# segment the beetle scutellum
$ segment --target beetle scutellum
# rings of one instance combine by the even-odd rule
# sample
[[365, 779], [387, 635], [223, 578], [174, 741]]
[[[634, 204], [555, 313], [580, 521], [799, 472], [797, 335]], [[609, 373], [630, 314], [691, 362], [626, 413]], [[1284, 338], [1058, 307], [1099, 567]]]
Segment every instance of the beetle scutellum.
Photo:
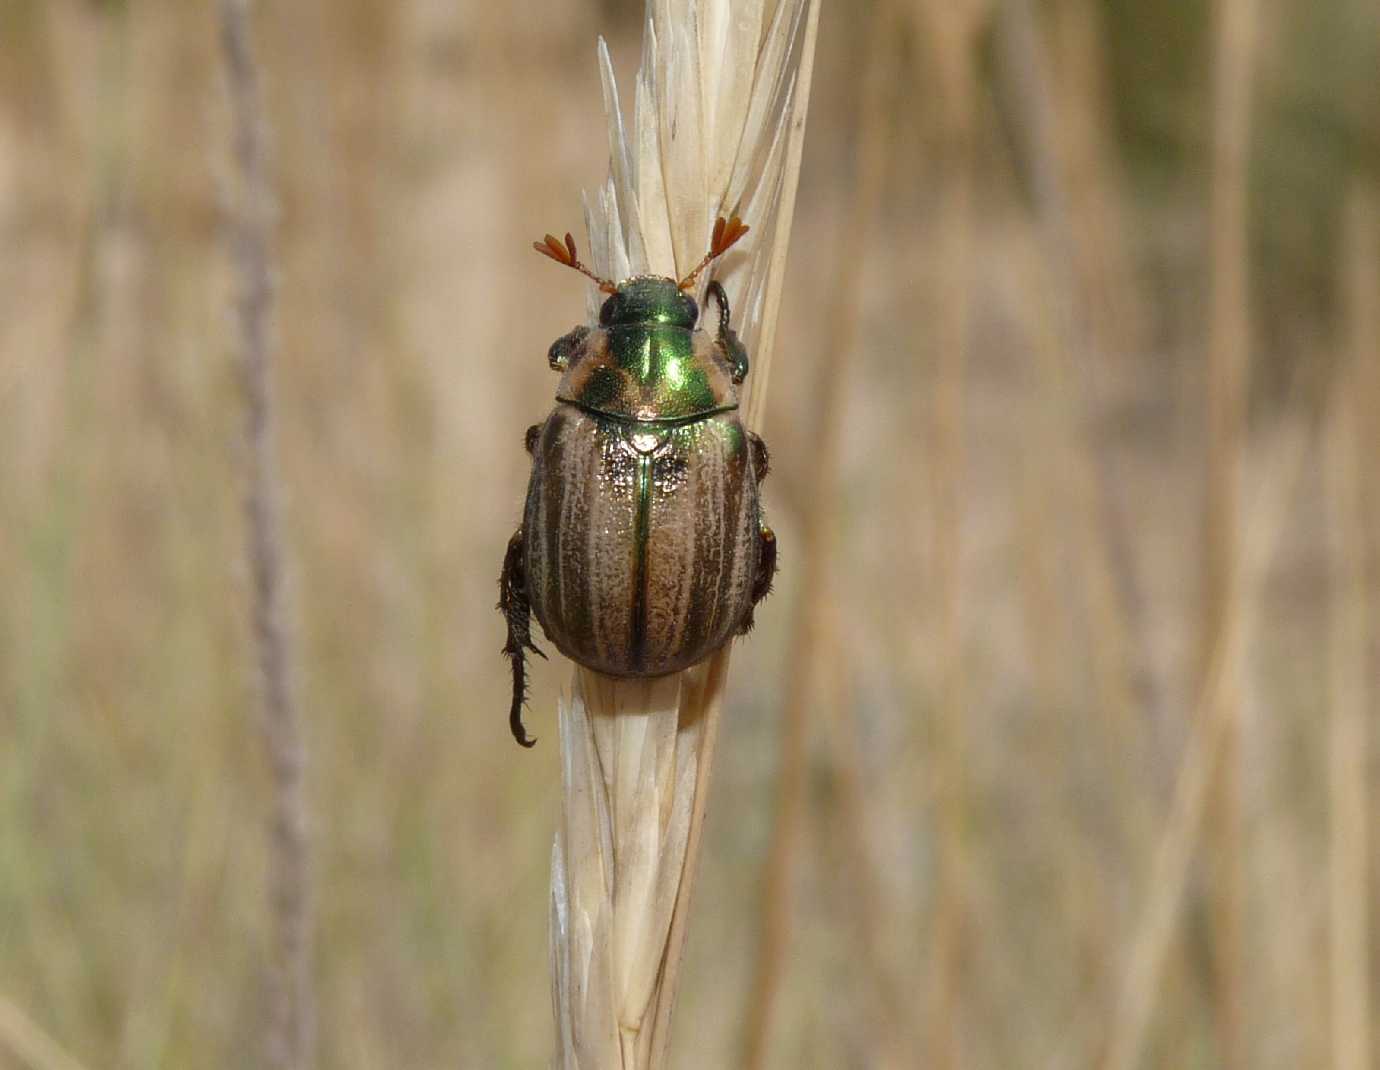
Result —
[[521, 722], [527, 649], [545, 657], [530, 639], [530, 613], [561, 652], [583, 666], [611, 676], [659, 676], [688, 668], [752, 626], [754, 606], [769, 592], [776, 565], [775, 536], [762, 520], [758, 488], [768, 469], [767, 447], [739, 421], [737, 386], [748, 373], [748, 354], [732, 328], [726, 293], [716, 280], [707, 287], [720, 308], [717, 333], [696, 329], [699, 309], [687, 292], [701, 271], [749, 230], [736, 216], [716, 221], [709, 253], [685, 279], [641, 275], [616, 284], [592, 274], [579, 260], [572, 237], [533, 243], [538, 251], [591, 277], [606, 294], [597, 327], [578, 326], [549, 347], [549, 365], [563, 374], [551, 414], [525, 433], [533, 464], [522, 525], [509, 542], [500, 580], [500, 608], [508, 622], [505, 653], [512, 665], [511, 731], [520, 745], [532, 746]]

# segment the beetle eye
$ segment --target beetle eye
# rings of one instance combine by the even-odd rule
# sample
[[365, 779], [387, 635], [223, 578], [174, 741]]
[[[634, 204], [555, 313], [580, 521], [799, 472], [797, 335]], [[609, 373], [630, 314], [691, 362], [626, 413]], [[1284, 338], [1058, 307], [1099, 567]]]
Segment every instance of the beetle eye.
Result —
[[621, 293], [615, 293], [606, 300], [601, 307], [600, 314], [600, 324], [605, 327], [609, 326], [619, 319], [623, 311], [625, 300]]

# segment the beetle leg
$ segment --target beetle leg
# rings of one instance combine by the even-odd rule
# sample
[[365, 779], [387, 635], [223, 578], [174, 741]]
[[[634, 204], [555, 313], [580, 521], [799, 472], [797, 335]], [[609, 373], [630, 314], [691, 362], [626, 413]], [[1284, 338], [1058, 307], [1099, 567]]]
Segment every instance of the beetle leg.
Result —
[[507, 640], [502, 652], [511, 662], [513, 681], [513, 694], [509, 720], [510, 729], [516, 741], [525, 748], [534, 745], [536, 740], [528, 737], [522, 723], [521, 714], [527, 691], [526, 670], [526, 651], [530, 650], [545, 659], [545, 654], [532, 642], [530, 628], [530, 606], [525, 585], [523, 533], [521, 529], [510, 538], [499, 582], [500, 594], [498, 609], [504, 614], [507, 625]]
[[591, 332], [591, 327], [581, 325], [576, 327], [551, 345], [548, 352], [549, 366], [554, 370], [563, 371], [568, 367], [572, 360], [582, 349], [585, 341]]
[[741, 383], [747, 376], [749, 369], [749, 363], [747, 351], [730, 325], [730, 311], [726, 292], [720, 283], [716, 280], [709, 283], [705, 297], [714, 297], [719, 306], [719, 319], [718, 342], [732, 368], [732, 381], [736, 384]]
[[770, 593], [777, 566], [777, 549], [776, 538], [770, 526], [762, 525], [759, 534], [759, 559], [753, 585], [752, 600], [739, 633], [744, 635], [754, 627], [754, 612], [757, 605]]
[[542, 424], [534, 424], [529, 427], [525, 433], [525, 437], [524, 442], [526, 451], [531, 455], [535, 456], [535, 451], [542, 428]]
[[768, 449], [763, 439], [754, 432], [748, 432], [748, 437], [753, 456], [753, 466], [756, 479], [759, 484], [764, 480], [770, 469], [770, 458]]

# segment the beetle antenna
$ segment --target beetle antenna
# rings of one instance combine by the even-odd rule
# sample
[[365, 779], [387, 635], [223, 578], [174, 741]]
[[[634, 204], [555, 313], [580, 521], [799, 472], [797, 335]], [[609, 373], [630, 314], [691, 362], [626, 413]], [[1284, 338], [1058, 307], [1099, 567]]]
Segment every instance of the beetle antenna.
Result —
[[750, 228], [742, 222], [735, 213], [727, 219], [721, 216], [717, 218], [712, 234], [710, 250], [694, 269], [676, 284], [680, 290], [686, 290], [693, 286], [698, 275], [714, 260], [723, 254], [740, 239], [749, 232]]
[[567, 231], [563, 243], [550, 233], [546, 234], [543, 241], [533, 243], [533, 248], [538, 252], [554, 260], [564, 266], [569, 267], [585, 275], [597, 284], [600, 291], [614, 295], [618, 290], [614, 283], [595, 274], [579, 260], [575, 243], [571, 234]]

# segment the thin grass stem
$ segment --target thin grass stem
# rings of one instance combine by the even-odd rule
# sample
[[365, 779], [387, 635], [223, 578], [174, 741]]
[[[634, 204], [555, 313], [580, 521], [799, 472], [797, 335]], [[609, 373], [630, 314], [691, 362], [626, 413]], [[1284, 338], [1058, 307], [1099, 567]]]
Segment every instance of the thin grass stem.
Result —
[[931, 369], [933, 386], [928, 404], [930, 455], [929, 540], [933, 549], [929, 571], [936, 625], [931, 670], [936, 701], [933, 717], [933, 773], [938, 864], [930, 923], [931, 943], [925, 991], [925, 1064], [940, 1070], [960, 1063], [965, 964], [970, 920], [966, 890], [968, 803], [965, 712], [968, 689], [964, 639], [963, 524], [966, 489], [964, 440], [973, 256], [973, 169], [976, 135], [974, 62], [977, 37], [989, 14], [983, 4], [928, 2], [920, 8], [938, 76], [940, 139], [942, 148], [936, 284], [928, 302], [934, 307]]
[[1238, 670], [1241, 649], [1245, 648], [1250, 606], [1245, 603], [1245, 592], [1258, 589], [1260, 577], [1274, 554], [1290, 499], [1296, 486], [1313, 431], [1305, 417], [1297, 417], [1263, 451], [1257, 495], [1248, 508], [1243, 526], [1246, 537], [1237, 564], [1244, 576], [1231, 587], [1242, 602], [1216, 618], [1218, 628], [1192, 715], [1193, 732], [1178, 771], [1171, 807], [1153, 854], [1138, 923], [1129, 941], [1102, 1065], [1108, 1070], [1132, 1070], [1139, 1065], [1149, 1021], [1161, 983], [1166, 954], [1181, 911], [1190, 867], [1202, 834], [1215, 780], [1215, 773], [1239, 706], [1225, 699], [1236, 690], [1230, 675]]
[[[862, 269], [846, 271], [835, 291], [836, 302], [809, 418], [816, 445], [812, 507], [801, 530], [799, 609], [786, 663], [794, 667], [782, 705], [777, 800], [770, 851], [764, 866], [758, 926], [758, 944], [745, 1021], [741, 1065], [747, 1070], [760, 1070], [767, 1060], [773, 1016], [791, 932], [792, 889], [805, 809], [805, 777], [809, 712], [819, 693], [819, 682], [813, 668], [830, 644], [828, 571], [833, 547], [844, 390], [856, 354], [861, 313]], [[885, 94], [895, 61], [890, 36], [896, 22], [894, 5], [886, 0], [874, 8], [864, 65], [868, 73], [859, 100], [858, 172], [853, 203], [840, 235], [836, 263], [862, 265], [868, 233], [876, 215], [890, 148], [885, 127]]]
[[281, 517], [281, 475], [276, 457], [272, 384], [274, 292], [274, 268], [271, 240], [274, 200], [267, 165], [267, 135], [258, 62], [253, 47], [249, 0], [221, 0], [219, 8], [222, 52], [229, 99], [237, 190], [230, 212], [228, 235], [239, 293], [236, 304], [239, 362], [245, 396], [246, 492], [246, 553], [250, 569], [253, 636], [258, 670], [260, 722], [271, 775], [273, 793], [269, 855], [269, 888], [273, 954], [265, 1059], [274, 1070], [307, 1070], [314, 1065], [315, 1015], [311, 968], [311, 930], [307, 822], [304, 780], [305, 752], [294, 686], [295, 665], [288, 635], [285, 583], [285, 551]]
[[1371, 922], [1368, 888], [1369, 824], [1374, 808], [1367, 772], [1374, 689], [1368, 666], [1374, 608], [1373, 589], [1366, 579], [1364, 475], [1367, 446], [1364, 432], [1368, 379], [1374, 379], [1380, 344], [1380, 258], [1376, 233], [1380, 214], [1370, 193], [1357, 187], [1346, 209], [1348, 245], [1343, 260], [1348, 301], [1350, 345], [1340, 372], [1341, 384], [1326, 444], [1332, 567], [1330, 645], [1331, 711], [1329, 726], [1329, 845], [1330, 961], [1332, 1066], [1339, 1070], [1367, 1070], [1372, 1066], [1369, 961]]
[[0, 996], [0, 1050], [6, 1050], [23, 1065], [34, 1070], [83, 1070], [83, 1064], [78, 1061], [16, 1004]]
[[[593, 270], [615, 280], [649, 272], [680, 279], [703, 257], [716, 216], [739, 214], [753, 230], [719, 265], [715, 276], [728, 290], [740, 336], [754, 358], [744, 409], [753, 428], [762, 414], [807, 110], [820, 0], [649, 0], [631, 123], [625, 123], [607, 47], [599, 45], [611, 157], [609, 181], [586, 205]], [[563, 1068], [658, 1068], [665, 1064], [729, 657], [727, 647], [685, 673], [653, 681], [611, 679], [578, 669], [572, 697], [560, 710], [564, 813], [553, 854], [551, 954], [559, 1065]]]
[[[1245, 436], [1249, 338], [1247, 204], [1252, 81], [1258, 18], [1256, 0], [1220, 0], [1217, 6], [1214, 139], [1211, 214], [1211, 296], [1208, 355], [1207, 475], [1200, 653], [1200, 674], [1204, 679], [1216, 637], [1226, 629], [1220, 618], [1241, 605], [1233, 586], [1238, 580], [1240, 485]], [[1225, 730], [1215, 772], [1214, 796], [1209, 817], [1213, 844], [1209, 862], [1215, 1009], [1219, 1063], [1226, 1070], [1238, 1070], [1246, 1064], [1243, 934], [1245, 852], [1241, 795], [1242, 723], [1238, 714], [1227, 711], [1222, 718]], [[1229, 670], [1220, 703], [1234, 707], [1242, 702], [1235, 673]]]

